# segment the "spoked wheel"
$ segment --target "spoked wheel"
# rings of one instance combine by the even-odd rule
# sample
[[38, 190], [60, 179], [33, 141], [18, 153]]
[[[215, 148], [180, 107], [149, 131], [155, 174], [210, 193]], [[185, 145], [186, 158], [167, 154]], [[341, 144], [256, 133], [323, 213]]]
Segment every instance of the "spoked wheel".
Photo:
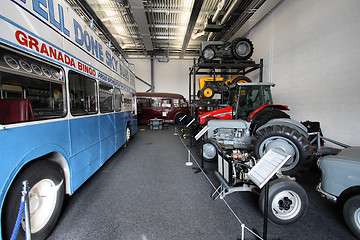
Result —
[[355, 235], [360, 239], [360, 195], [356, 195], [347, 200], [343, 208], [343, 216], [348, 226], [354, 234]]
[[[3, 234], [3, 239], [10, 239], [15, 222], [17, 217], [17, 213], [20, 205], [22, 184], [23, 180], [28, 180], [29, 184], [30, 221], [32, 239], [45, 239], [50, 234], [56, 223], [60, 214], [63, 202], [65, 191], [65, 184], [62, 169], [56, 164], [47, 160], [40, 160], [26, 167], [15, 180], [6, 196], [1, 219]], [[25, 223], [23, 218], [19, 233], [19, 234], [23, 240], [25, 237]]]
[[304, 136], [296, 130], [286, 126], [274, 125], [276, 126], [270, 126], [260, 130], [255, 134], [254, 145], [254, 152], [256, 157], [259, 158], [263, 157], [267, 151], [273, 148], [289, 155], [292, 157], [282, 166], [281, 170], [284, 174], [292, 176], [300, 176], [308, 170], [311, 166], [313, 157], [312, 153], [312, 149], [308, 141], [305, 136]]
[[[270, 221], [276, 224], [283, 225], [289, 224], [293, 223], [302, 217], [306, 211], [308, 204], [308, 200], [307, 195], [304, 189], [297, 183], [289, 179], [278, 179], [272, 180], [269, 184], [269, 201], [268, 216]], [[262, 213], [264, 213], [265, 189], [264, 187], [260, 193], [259, 202], [259, 206]]]

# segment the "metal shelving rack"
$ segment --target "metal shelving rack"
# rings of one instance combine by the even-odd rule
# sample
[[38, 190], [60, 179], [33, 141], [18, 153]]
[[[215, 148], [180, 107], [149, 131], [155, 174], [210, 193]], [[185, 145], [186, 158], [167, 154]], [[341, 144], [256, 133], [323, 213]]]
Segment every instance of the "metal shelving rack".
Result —
[[223, 75], [221, 76], [229, 75], [227, 76], [245, 75], [256, 70], [259, 70], [259, 82], [262, 82], [263, 72], [263, 59], [260, 59], [259, 64], [252, 60], [225, 60], [203, 61], [199, 58], [197, 62], [195, 57], [193, 61], [193, 66], [189, 70], [189, 101], [191, 108], [191, 113], [194, 117], [196, 107], [203, 107], [212, 108], [221, 107], [223, 103], [223, 97], [221, 97], [220, 101], [217, 99], [204, 100], [200, 99], [196, 99], [196, 89], [197, 75], [201, 75], [214, 76], [214, 78], [218, 75]]

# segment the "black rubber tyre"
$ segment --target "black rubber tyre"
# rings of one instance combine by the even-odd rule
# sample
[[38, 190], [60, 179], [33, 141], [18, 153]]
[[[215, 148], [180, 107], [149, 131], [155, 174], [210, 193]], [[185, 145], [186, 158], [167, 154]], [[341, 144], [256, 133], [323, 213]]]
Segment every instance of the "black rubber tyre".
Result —
[[355, 195], [347, 200], [344, 205], [343, 210], [343, 216], [345, 221], [347, 225], [354, 234], [356, 237], [360, 239], [360, 195]]
[[233, 80], [230, 84], [237, 83], [246, 83], [246, 82], [250, 83], [252, 82], [248, 77], [244, 76], [239, 76], [234, 79]]
[[[308, 206], [308, 198], [306, 193], [304, 189], [297, 183], [289, 179], [277, 179], [270, 181], [269, 185], [268, 218], [273, 223], [281, 225], [285, 225], [294, 223], [302, 217], [306, 211]], [[260, 211], [264, 214], [265, 188], [264, 186], [260, 194], [259, 201], [259, 205]]]
[[202, 88], [201, 93], [200, 92], [202, 98], [207, 99], [211, 99], [214, 95], [215, 94], [213, 86], [212, 86], [209, 84], [204, 84], [206, 85]]
[[282, 166], [281, 170], [283, 174], [298, 177], [303, 175], [311, 166], [313, 162], [313, 150], [306, 137], [296, 130], [286, 126], [273, 125], [260, 130], [256, 133], [253, 140], [254, 152], [256, 158], [259, 159], [269, 150], [272, 148], [288, 154], [293, 156]]
[[186, 115], [183, 113], [180, 113], [176, 114], [174, 121], [175, 124], [180, 125], [184, 125], [187, 121], [186, 117], [184, 118], [182, 118]]
[[126, 131], [125, 135], [126, 139], [124, 146], [125, 149], [128, 145], [129, 145], [131, 137], [131, 131], [130, 124], [127, 124]]
[[209, 61], [215, 58], [216, 56], [216, 51], [215, 47], [211, 46], [207, 45], [209, 46], [207, 46], [203, 49], [201, 57], [206, 60]]
[[218, 143], [215, 140], [211, 139], [207, 139], [203, 141], [202, 141], [200, 145], [200, 155], [203, 159], [204, 161], [209, 162], [213, 162], [217, 159], [217, 155], [219, 147]]
[[233, 56], [237, 59], [244, 60], [248, 59], [252, 56], [254, 49], [252, 42], [249, 39], [245, 38], [236, 38], [238, 39], [234, 39], [231, 43], [231, 48]]
[[255, 115], [252, 119], [250, 129], [250, 130], [253, 134], [258, 128], [266, 123], [272, 119], [279, 118], [290, 118], [290, 116], [284, 112], [279, 109], [269, 108], [268, 107], [255, 114]]
[[[30, 206], [31, 210], [30, 216], [31, 226], [31, 236], [33, 240], [45, 239], [52, 231], [60, 215], [63, 203], [65, 191], [65, 187], [64, 176], [61, 168], [56, 164], [47, 160], [42, 159], [31, 164], [21, 171], [11, 186], [6, 196], [2, 212], [1, 220], [3, 236], [3, 239], [10, 239], [16, 220], [21, 200], [22, 181], [27, 180], [29, 183], [29, 201], [32, 205]], [[23, 221], [20, 227], [17, 239], [25, 239], [24, 223]], [[37, 204], [36, 208], [33, 204]]]

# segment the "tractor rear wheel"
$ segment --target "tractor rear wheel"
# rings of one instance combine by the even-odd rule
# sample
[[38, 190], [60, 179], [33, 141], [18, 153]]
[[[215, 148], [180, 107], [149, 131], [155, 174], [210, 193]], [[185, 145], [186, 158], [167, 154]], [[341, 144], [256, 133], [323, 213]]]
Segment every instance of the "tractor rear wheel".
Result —
[[232, 51], [233, 55], [236, 59], [244, 60], [248, 59], [252, 56], [254, 49], [252, 42], [249, 39], [245, 38], [237, 38], [232, 41], [231, 46]]
[[273, 119], [280, 118], [290, 118], [290, 116], [284, 112], [279, 109], [273, 108], [266, 108], [255, 114], [256, 115], [252, 118], [251, 123], [250, 132], [254, 132], [260, 127], [265, 124], [269, 121]]
[[273, 148], [277, 150], [285, 153], [291, 155], [291, 158], [285, 163], [281, 169], [282, 173], [286, 175], [294, 176], [298, 177], [302, 175], [310, 168], [312, 164], [313, 154], [313, 150], [306, 137], [296, 130], [286, 126], [277, 125], [273, 125], [260, 130], [256, 133], [253, 141], [254, 149], [254, 154], [258, 159], [263, 157], [267, 151]]
[[244, 76], [237, 76], [236, 79], [235, 77], [231, 83], [250, 83], [252, 82], [248, 77]]

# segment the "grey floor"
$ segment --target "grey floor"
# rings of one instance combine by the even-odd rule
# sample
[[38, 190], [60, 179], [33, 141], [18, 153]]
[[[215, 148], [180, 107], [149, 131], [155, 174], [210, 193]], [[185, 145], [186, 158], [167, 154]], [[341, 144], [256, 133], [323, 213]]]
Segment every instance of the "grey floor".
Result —
[[[220, 199], [212, 200], [210, 196], [214, 190], [209, 180], [217, 187], [219, 183], [214, 175], [215, 164], [205, 162], [204, 166], [208, 173], [205, 177], [203, 173], [194, 174], [194, 169], [185, 165], [188, 154], [187, 150], [178, 136], [174, 135], [174, 126], [161, 130], [150, 130], [140, 126], [138, 131], [127, 148], [120, 150], [72, 196], [66, 199], [62, 215], [55, 229], [48, 239], [105, 239], [154, 240], [187, 239], [191, 240], [206, 239], [241, 239], [241, 224], [262, 236], [263, 218], [259, 211], [258, 204], [258, 196], [252, 193], [244, 192], [231, 194], [225, 197], [224, 201]], [[319, 180], [319, 173], [315, 166], [299, 182], [307, 191], [309, 199], [309, 207], [304, 217], [292, 225], [280, 226], [269, 223], [267, 239], [355, 239], [346, 226], [341, 216], [341, 212], [332, 204], [324, 199], [315, 191], [315, 187]], [[252, 233], [246, 230], [245, 239], [257, 239]], [[192, 154], [197, 157], [197, 151], [193, 147]], [[184, 139], [185, 145], [189, 143], [189, 139]]]

